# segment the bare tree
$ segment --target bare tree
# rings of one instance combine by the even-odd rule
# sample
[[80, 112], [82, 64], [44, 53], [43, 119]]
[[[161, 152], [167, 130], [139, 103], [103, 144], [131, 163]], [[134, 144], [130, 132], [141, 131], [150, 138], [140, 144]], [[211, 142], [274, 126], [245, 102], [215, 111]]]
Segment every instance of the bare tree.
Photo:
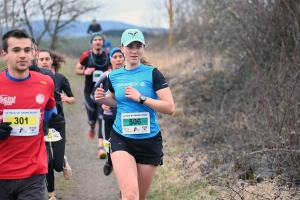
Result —
[[53, 19], [54, 23], [53, 28], [51, 25], [47, 30], [47, 31], [51, 37], [51, 43], [50, 47], [51, 49], [55, 49], [59, 33], [64, 29], [71, 28], [70, 23], [74, 21], [80, 16], [88, 12], [90, 12], [96, 10], [100, 8], [100, 4], [99, 6], [95, 6], [94, 4], [90, 4], [87, 0], [63, 0], [57, 1], [53, 1], [57, 3], [55, 5], [53, 8]]
[[3, 33], [3, 31], [7, 31], [10, 29], [19, 27], [21, 25], [20, 14], [21, 9], [20, 8], [20, 1], [16, 0], [12, 0], [8, 1], [9, 0], [4, 0], [0, 2], [0, 35], [4, 34]]
[[12, 29], [10, 28], [15, 28], [20, 25], [19, 24], [20, 20], [19, 16], [20, 12], [20, 3], [16, 0], [7, 1], [9, 0], [2, 0], [4, 1], [0, 2], [0, 20], [1, 28], [5, 28], [5, 30]]
[[[46, 33], [50, 35], [51, 41], [50, 48], [55, 49], [61, 32], [66, 29], [71, 28], [71, 22], [75, 21], [81, 16], [92, 11], [98, 10], [103, 5], [94, 3], [92, 4], [87, 0], [32, 0], [22, 0], [22, 11], [24, 22], [28, 29], [30, 33], [36, 40], [38, 44]], [[38, 27], [32, 27], [35, 25], [32, 20], [30, 20], [33, 16], [37, 17], [38, 16], [43, 19], [43, 23], [38, 25]], [[31, 9], [34, 7], [38, 8], [35, 10]]]
[[4, 25], [4, 27], [7, 31], [9, 29], [18, 27], [20, 24], [20, 19], [19, 17], [21, 9], [20, 8], [20, 2], [16, 0], [12, 0], [8, 1], [9, 0], [3, 0], [3, 1], [0, 5], [2, 9], [1, 10], [1, 15], [0, 13], [1, 18], [0, 20], [2, 25]]
[[169, 29], [169, 43], [170, 45], [174, 45], [175, 40], [174, 31], [173, 23], [174, 21], [173, 3], [173, 0], [165, 0], [165, 5], [168, 11], [169, 21], [170, 28]]

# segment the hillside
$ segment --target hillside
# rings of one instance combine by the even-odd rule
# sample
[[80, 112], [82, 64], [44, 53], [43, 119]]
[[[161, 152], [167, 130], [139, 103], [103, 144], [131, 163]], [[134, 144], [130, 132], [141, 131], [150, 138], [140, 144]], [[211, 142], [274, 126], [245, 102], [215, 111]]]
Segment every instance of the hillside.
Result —
[[[166, 32], [166, 30], [162, 28], [153, 29], [145, 28], [147, 27], [136, 26], [131, 24], [115, 21], [99, 21], [103, 31], [105, 32], [122, 31], [129, 28], [136, 28], [141, 30], [146, 33], [162, 33]], [[91, 22], [86, 22], [74, 21], [69, 24], [59, 35], [65, 37], [73, 38], [87, 36], [87, 30]], [[35, 21], [32, 21], [31, 23], [34, 30], [34, 32], [38, 33], [42, 31], [43, 27], [43, 21], [39, 20]], [[46, 40], [50, 38], [49, 34], [45, 34], [42, 40]], [[28, 31], [28, 30], [27, 26], [23, 25], [23, 28]], [[49, 27], [54, 27], [54, 21], [51, 26]]]

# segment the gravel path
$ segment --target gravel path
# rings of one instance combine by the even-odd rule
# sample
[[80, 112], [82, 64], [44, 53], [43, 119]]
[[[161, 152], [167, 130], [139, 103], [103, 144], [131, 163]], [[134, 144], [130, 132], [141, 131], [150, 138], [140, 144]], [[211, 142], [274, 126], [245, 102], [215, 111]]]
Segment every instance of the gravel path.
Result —
[[87, 132], [88, 128], [87, 123], [87, 115], [84, 107], [83, 90], [83, 85], [84, 81], [83, 77], [74, 74], [74, 69], [70, 69], [70, 71], [63, 71], [63, 73], [68, 79], [70, 83], [77, 102], [73, 105], [65, 105], [64, 108], [66, 119], [67, 141], [66, 150], [66, 154], [73, 173], [72, 179], [68, 181], [64, 180], [62, 174], [56, 172], [56, 181], [55, 183], [57, 196], [64, 200], [118, 200], [119, 191], [116, 179], [114, 173], [109, 176], [105, 176], [103, 173], [103, 165], [105, 164], [105, 160], [98, 159], [96, 153], [98, 145], [97, 136], [92, 140], [88, 138]]

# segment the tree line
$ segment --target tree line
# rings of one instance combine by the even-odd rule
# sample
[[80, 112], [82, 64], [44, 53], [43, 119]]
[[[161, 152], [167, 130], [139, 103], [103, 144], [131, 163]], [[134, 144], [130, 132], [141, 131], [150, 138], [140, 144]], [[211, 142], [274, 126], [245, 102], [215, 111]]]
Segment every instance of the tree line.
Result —
[[[58, 41], [59, 35], [63, 30], [71, 27], [70, 24], [84, 14], [99, 10], [103, 5], [97, 1], [93, 3], [87, 0], [3, 0], [0, 4], [0, 34], [3, 35], [3, 30], [9, 30], [15, 28], [22, 28], [29, 32], [36, 40], [39, 45], [44, 35], [48, 33], [51, 38], [50, 48], [55, 49]], [[44, 22], [41, 24], [37, 26], [39, 27], [34, 27], [33, 20], [37, 20], [35, 19], [40, 19]]]

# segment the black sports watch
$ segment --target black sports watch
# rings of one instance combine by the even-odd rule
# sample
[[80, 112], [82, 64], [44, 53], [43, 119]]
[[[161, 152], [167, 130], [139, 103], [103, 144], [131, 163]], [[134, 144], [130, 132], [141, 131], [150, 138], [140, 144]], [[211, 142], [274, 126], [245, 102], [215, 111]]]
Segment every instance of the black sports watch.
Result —
[[147, 98], [146, 96], [142, 94], [139, 98], [140, 100], [140, 102], [142, 105]]

